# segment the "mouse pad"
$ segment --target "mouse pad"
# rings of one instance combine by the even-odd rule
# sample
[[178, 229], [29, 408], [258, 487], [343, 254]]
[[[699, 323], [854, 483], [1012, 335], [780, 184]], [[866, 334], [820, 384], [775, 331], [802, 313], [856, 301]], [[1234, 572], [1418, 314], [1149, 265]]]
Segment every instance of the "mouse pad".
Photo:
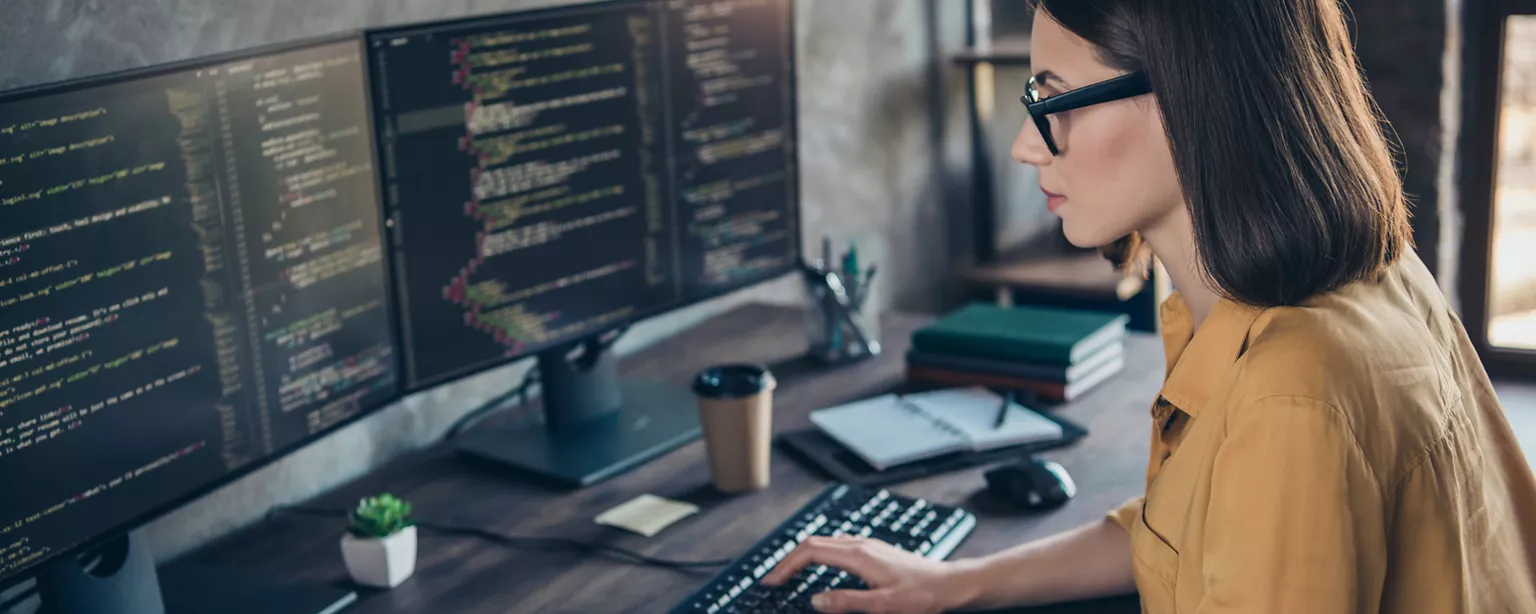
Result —
[[889, 468], [884, 471], [877, 470], [817, 428], [782, 433], [777, 439], [779, 446], [806, 464], [833, 480], [857, 486], [877, 487], [982, 465], [1018, 459], [1037, 452], [1068, 446], [1089, 434], [1085, 428], [1049, 412], [1039, 412], [1042, 416], [1062, 426], [1063, 435], [1060, 439], [1037, 442], [979, 452], [967, 451], [953, 453]]

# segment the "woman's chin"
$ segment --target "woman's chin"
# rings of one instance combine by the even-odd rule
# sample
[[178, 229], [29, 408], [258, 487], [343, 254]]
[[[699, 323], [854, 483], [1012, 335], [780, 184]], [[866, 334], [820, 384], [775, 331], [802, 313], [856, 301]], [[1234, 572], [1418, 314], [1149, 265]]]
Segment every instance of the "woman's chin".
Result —
[[1112, 244], [1118, 239], [1105, 233], [1095, 232], [1085, 232], [1084, 229], [1075, 228], [1072, 224], [1068, 223], [1063, 225], [1063, 233], [1068, 242], [1075, 247], [1083, 249], [1098, 249]]

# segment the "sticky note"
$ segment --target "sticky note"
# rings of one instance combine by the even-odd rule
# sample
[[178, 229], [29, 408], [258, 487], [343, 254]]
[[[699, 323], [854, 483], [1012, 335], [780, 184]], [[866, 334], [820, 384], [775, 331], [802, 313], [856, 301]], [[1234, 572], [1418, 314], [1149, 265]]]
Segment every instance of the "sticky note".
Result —
[[648, 537], [652, 537], [673, 524], [698, 512], [699, 508], [690, 504], [670, 500], [648, 494], [644, 494], [604, 512], [595, 519], [597, 523], [627, 530]]

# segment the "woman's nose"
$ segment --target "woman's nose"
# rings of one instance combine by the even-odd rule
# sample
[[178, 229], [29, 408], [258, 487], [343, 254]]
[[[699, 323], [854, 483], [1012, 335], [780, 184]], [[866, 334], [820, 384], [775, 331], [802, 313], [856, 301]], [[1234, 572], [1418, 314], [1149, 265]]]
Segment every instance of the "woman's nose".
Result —
[[1038, 129], [1033, 123], [1026, 122], [1020, 131], [1011, 148], [1011, 155], [1017, 162], [1038, 167], [1042, 167], [1050, 164], [1054, 158]]

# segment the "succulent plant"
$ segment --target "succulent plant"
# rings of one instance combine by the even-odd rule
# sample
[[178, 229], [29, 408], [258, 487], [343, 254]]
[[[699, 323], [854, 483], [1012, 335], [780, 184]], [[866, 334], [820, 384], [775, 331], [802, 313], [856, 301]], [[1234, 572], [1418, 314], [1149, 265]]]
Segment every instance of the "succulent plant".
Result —
[[361, 498], [357, 507], [349, 513], [348, 533], [360, 538], [384, 538], [399, 532], [415, 524], [410, 516], [412, 508], [411, 504], [386, 493], [376, 497]]

